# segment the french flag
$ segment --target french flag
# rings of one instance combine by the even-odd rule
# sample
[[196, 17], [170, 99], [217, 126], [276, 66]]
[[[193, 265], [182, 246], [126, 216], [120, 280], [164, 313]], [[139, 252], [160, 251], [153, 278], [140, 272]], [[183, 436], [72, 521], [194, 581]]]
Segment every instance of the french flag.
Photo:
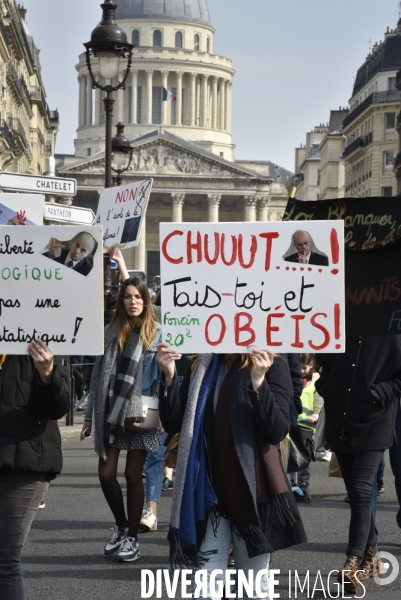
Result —
[[176, 97], [169, 91], [164, 87], [162, 88], [163, 94], [162, 100], [165, 101], [176, 101]]

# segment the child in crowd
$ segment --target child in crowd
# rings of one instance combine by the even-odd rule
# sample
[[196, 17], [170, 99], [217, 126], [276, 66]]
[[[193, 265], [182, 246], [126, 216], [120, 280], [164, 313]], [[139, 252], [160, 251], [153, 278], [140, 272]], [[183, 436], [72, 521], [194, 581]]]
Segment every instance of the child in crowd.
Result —
[[[315, 388], [315, 383], [319, 376], [314, 370], [315, 361], [314, 354], [302, 353], [299, 357], [301, 373], [301, 380], [303, 384], [303, 390], [301, 396], [303, 411], [299, 416], [299, 426], [311, 429], [315, 431], [317, 421], [321, 410], [323, 406], [323, 398], [317, 392]], [[300, 488], [305, 490], [309, 488], [310, 474], [310, 467], [309, 465], [298, 473], [298, 484]]]

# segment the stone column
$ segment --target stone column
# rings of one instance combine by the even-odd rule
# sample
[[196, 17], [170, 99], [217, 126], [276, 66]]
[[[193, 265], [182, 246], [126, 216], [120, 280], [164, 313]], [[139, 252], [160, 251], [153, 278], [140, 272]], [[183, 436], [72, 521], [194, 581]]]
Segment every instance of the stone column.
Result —
[[190, 121], [189, 126], [194, 127], [195, 125], [195, 120], [196, 98], [196, 81], [197, 75], [191, 72], [190, 77]]
[[173, 214], [172, 221], [175, 222], [182, 222], [182, 210], [185, 198], [185, 193], [172, 193], [171, 196], [173, 207]]
[[203, 75], [202, 84], [202, 104], [201, 123], [201, 127], [207, 127], [208, 113], [208, 77], [207, 75]]
[[86, 77], [83, 75], [79, 75], [79, 127], [83, 127], [86, 123], [86, 99], [85, 95], [86, 91]]
[[227, 132], [231, 133], [231, 120], [232, 92], [232, 81], [227, 81], [226, 90], [226, 121], [225, 123]]
[[244, 196], [243, 200], [245, 212], [244, 222], [256, 221], [256, 209], [257, 199], [255, 195], [246, 195], [248, 196]]
[[147, 81], [146, 85], [147, 89], [147, 113], [145, 116], [145, 124], [150, 125], [152, 124], [152, 88], [153, 76], [153, 72], [152, 70], [148, 70], [146, 71], [147, 77]]
[[92, 80], [89, 74], [87, 75], [86, 88], [86, 125], [91, 127], [92, 123], [93, 112], [92, 107]]
[[269, 197], [265, 196], [257, 196], [257, 205], [259, 210], [258, 217], [258, 221], [268, 221], [268, 211]]
[[[161, 106], [161, 125], [167, 125], [167, 110], [169, 103], [170, 102], [164, 101], [164, 103], [162, 99]], [[162, 71], [162, 86], [166, 89], [168, 89], [167, 85], [168, 77], [168, 71]], [[163, 94], [162, 97], [163, 99]]]
[[223, 132], [225, 129], [225, 107], [226, 109], [225, 102], [225, 80], [221, 80], [220, 91], [220, 128]]
[[132, 97], [131, 101], [132, 123], [135, 124], [137, 123], [137, 89], [138, 71], [133, 71], [132, 74]]
[[[103, 93], [100, 89], [96, 88], [95, 93], [95, 125], [101, 126], [102, 122], [102, 115], [103, 97]], [[96, 74], [96, 78], [99, 83], [101, 83], [100, 78], [100, 73]]]
[[177, 72], [177, 91], [176, 112], [176, 125], [182, 125], [182, 83], [183, 73], [181, 72]]
[[218, 78], [213, 76], [212, 81], [212, 129], [217, 129], [218, 119]]
[[142, 271], [146, 273], [146, 231], [146, 214], [144, 218], [138, 246], [136, 247], [135, 258], [135, 269]]
[[209, 211], [208, 221], [211, 222], [218, 222], [219, 220], [219, 207], [221, 200], [221, 194], [208, 194], [207, 196], [207, 200]]

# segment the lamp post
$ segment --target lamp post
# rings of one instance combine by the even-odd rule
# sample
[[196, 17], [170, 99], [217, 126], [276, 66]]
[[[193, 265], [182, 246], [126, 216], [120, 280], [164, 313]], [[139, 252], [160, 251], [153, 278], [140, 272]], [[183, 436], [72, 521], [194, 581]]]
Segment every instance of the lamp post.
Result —
[[[86, 61], [93, 84], [93, 89], [97, 88], [107, 93], [104, 99], [105, 115], [105, 188], [112, 187], [111, 162], [111, 156], [112, 120], [114, 100], [112, 96], [113, 92], [124, 88], [132, 63], [132, 51], [134, 46], [128, 42], [126, 34], [115, 22], [115, 13], [117, 6], [113, 0], [106, 0], [100, 5], [103, 10], [102, 20], [92, 32], [90, 42], [85, 43], [86, 53]], [[91, 64], [91, 54], [98, 59], [99, 71], [100, 75], [111, 82], [103, 86], [94, 77]], [[118, 81], [116, 86], [112, 86], [112, 79], [119, 76], [120, 59], [128, 57], [127, 66], [122, 81]]]
[[[115, 178], [117, 186], [121, 185], [121, 174], [125, 172], [129, 169], [132, 159], [133, 148], [131, 146], [129, 141], [124, 134], [124, 129], [125, 125], [120, 122], [117, 125], [117, 135], [111, 140], [111, 145], [113, 160], [118, 169], [112, 167], [112, 171], [118, 174]], [[127, 165], [125, 166], [127, 157], [129, 154], [129, 160]]]

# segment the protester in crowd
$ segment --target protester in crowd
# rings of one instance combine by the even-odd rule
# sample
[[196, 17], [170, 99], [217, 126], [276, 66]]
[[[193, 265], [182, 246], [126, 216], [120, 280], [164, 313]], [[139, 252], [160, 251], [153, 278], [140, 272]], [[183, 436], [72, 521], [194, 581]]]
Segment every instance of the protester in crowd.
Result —
[[[206, 354], [195, 360], [179, 388], [173, 364], [180, 357], [174, 349], [163, 343], [158, 346], [158, 358], [163, 370], [159, 393], [159, 406], [162, 423], [168, 433], [180, 432], [180, 438], [169, 535], [171, 564], [183, 567], [192, 563], [207, 570], [209, 587], [211, 571], [222, 569], [216, 580], [222, 580], [225, 571], [231, 542], [233, 543], [236, 568], [256, 573], [267, 569], [272, 551], [306, 541], [300, 516], [281, 462], [277, 445], [288, 433], [290, 424], [289, 411], [294, 394], [287, 362], [269, 351], [255, 350], [250, 354], [234, 354], [228, 355]], [[265, 573], [260, 584], [264, 593], [268, 592], [268, 581]]]
[[374, 572], [377, 549], [377, 539], [371, 507], [372, 485], [385, 449], [392, 447], [394, 440], [394, 424], [397, 406], [401, 391], [401, 335], [395, 335], [366, 337], [347, 337], [345, 354], [320, 355], [322, 369], [321, 376], [316, 382], [316, 388], [324, 399], [326, 414], [326, 431], [329, 446], [336, 454], [346, 486], [351, 508], [351, 517], [346, 562], [338, 577], [339, 582], [345, 580], [344, 591], [350, 594], [356, 592], [359, 580], [368, 579]]
[[400, 401], [398, 401], [397, 406], [395, 424], [395, 434], [397, 439], [394, 442], [389, 451], [391, 468], [394, 477], [395, 489], [398, 501], [399, 509], [396, 518], [398, 527], [401, 527], [401, 410]]
[[70, 402], [67, 377], [62, 374], [61, 359], [55, 359], [48, 347], [41, 339], [28, 345], [28, 356], [0, 355], [0, 596], [1, 600], [24, 600], [24, 587], [21, 569], [21, 554], [33, 520], [51, 480], [59, 474], [62, 468], [61, 442], [57, 421], [68, 412]]
[[[299, 359], [303, 389], [301, 396], [302, 408], [302, 412], [299, 416], [298, 423], [300, 427], [304, 427], [310, 429], [315, 433], [317, 423], [323, 404], [323, 399], [316, 390], [315, 383], [319, 377], [319, 373], [314, 372], [315, 359], [313, 354], [303, 353], [299, 355]], [[298, 479], [297, 484], [301, 489], [309, 492], [310, 474], [310, 465], [298, 472]]]
[[147, 508], [143, 510], [142, 516], [139, 527], [140, 531], [157, 531], [157, 511], [160, 500], [162, 488], [164, 464], [163, 459], [165, 451], [164, 443], [167, 436], [163, 429], [160, 429], [161, 439], [162, 444], [155, 452], [148, 452], [145, 463], [144, 468], [146, 475], [145, 496]]
[[[105, 333], [105, 345], [104, 356], [98, 357], [95, 364], [88, 405], [83, 428], [87, 434], [94, 433], [95, 449], [99, 457], [99, 477], [103, 492], [115, 519], [110, 538], [103, 549], [106, 556], [119, 552], [118, 561], [134, 561], [140, 557], [137, 535], [144, 502], [144, 492], [142, 480], [142, 472], [147, 452], [157, 450], [161, 444], [158, 429], [142, 430], [137, 427], [143, 420], [143, 405], [154, 401], [161, 371], [156, 359], [156, 345], [161, 339], [161, 330], [155, 319], [146, 283], [138, 278], [128, 278], [123, 283], [120, 290], [115, 314]], [[116, 476], [120, 450], [127, 450], [125, 476], [127, 484], [127, 515], [125, 510], [122, 492]]]
[[152, 299], [153, 308], [157, 317], [158, 321], [161, 322], [161, 289], [162, 288], [158, 287], [155, 294]]

